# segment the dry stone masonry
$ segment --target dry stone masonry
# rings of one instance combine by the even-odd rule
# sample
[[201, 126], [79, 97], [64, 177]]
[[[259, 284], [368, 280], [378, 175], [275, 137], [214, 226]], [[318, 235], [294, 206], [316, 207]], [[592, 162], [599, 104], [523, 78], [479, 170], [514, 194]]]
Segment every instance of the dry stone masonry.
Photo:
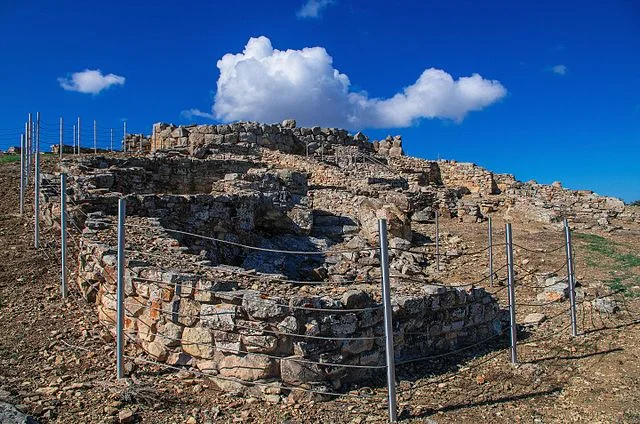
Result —
[[[435, 212], [466, 222], [480, 222], [495, 212], [553, 224], [566, 216], [577, 225], [611, 227], [614, 220], [639, 220], [618, 200], [587, 192], [518, 181], [509, 174], [495, 174], [474, 164], [451, 161], [430, 161], [404, 156], [401, 136], [370, 142], [366, 135], [333, 128], [298, 128], [292, 119], [273, 125], [247, 122], [219, 125], [183, 126], [155, 123], [151, 137], [132, 135], [127, 138], [128, 155], [83, 155], [62, 160], [59, 170], [69, 175], [71, 226], [81, 230], [77, 260], [77, 283], [87, 299], [97, 305], [100, 321], [113, 329], [115, 315], [116, 235], [115, 231], [117, 199], [125, 195], [127, 202], [126, 332], [131, 343], [159, 362], [198, 369], [215, 376], [220, 387], [273, 400], [288, 393], [287, 386], [333, 392], [377, 380], [383, 372], [384, 357], [377, 220], [388, 219], [392, 281], [395, 356], [400, 361], [468, 346], [502, 332], [503, 314], [495, 298], [479, 287], [447, 287], [434, 280], [434, 255], [420, 248], [427, 236], [416, 229], [432, 224]], [[54, 225], [60, 212], [55, 192], [44, 191], [44, 221]], [[282, 251], [317, 252], [310, 255], [288, 254]]]

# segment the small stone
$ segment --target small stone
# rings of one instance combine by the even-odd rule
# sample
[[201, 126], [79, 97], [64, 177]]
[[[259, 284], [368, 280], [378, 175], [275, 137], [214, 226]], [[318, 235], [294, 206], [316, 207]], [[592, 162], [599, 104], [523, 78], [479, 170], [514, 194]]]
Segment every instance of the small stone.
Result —
[[545, 321], [546, 319], [546, 315], [541, 313], [532, 313], [527, 315], [524, 319], [522, 323], [524, 325], [538, 325]]
[[129, 408], [125, 408], [125, 409], [120, 410], [118, 414], [118, 422], [122, 424], [131, 423], [135, 422], [135, 416], [134, 412], [130, 409]]

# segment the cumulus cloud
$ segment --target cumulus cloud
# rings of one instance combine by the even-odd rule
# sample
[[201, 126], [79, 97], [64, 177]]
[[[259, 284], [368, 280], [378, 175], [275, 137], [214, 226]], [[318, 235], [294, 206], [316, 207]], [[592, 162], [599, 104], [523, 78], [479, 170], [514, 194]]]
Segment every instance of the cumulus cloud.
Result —
[[333, 0], [307, 0], [302, 6], [296, 13], [296, 16], [300, 18], [319, 18], [325, 9], [336, 2]]
[[568, 69], [566, 65], [559, 64], [551, 67], [551, 72], [552, 72], [559, 75], [566, 75]]
[[386, 128], [411, 126], [423, 118], [441, 118], [461, 122], [470, 111], [478, 111], [504, 97], [507, 91], [499, 81], [485, 79], [477, 74], [456, 79], [445, 71], [432, 68], [424, 70], [416, 82], [389, 98], [370, 98], [366, 92], [352, 91], [349, 77], [333, 67], [333, 59], [323, 47], [312, 47], [299, 50], [278, 50], [273, 48], [269, 39], [263, 36], [249, 39], [242, 53], [224, 55], [217, 63], [220, 72], [213, 108], [213, 115], [222, 121], [251, 120], [266, 122], [276, 122], [286, 118], [295, 118], [301, 125], [320, 125], [350, 128]]
[[63, 89], [70, 91], [74, 91], [82, 93], [97, 94], [103, 90], [115, 85], [124, 85], [125, 81], [125, 77], [113, 74], [103, 75], [99, 69], [95, 70], [86, 69], [85, 71], [72, 73], [71, 76], [63, 77], [58, 78], [58, 82]]

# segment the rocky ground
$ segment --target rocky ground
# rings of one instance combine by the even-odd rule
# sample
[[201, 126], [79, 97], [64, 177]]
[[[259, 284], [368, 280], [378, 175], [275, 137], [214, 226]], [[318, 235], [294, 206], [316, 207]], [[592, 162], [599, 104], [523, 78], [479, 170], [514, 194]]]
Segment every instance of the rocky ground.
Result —
[[[276, 405], [219, 391], [213, 382], [185, 371], [163, 369], [140, 362], [127, 364], [132, 376], [121, 383], [115, 379], [114, 342], [98, 323], [94, 309], [81, 301], [74, 290], [66, 301], [59, 296], [59, 252], [56, 247], [57, 233], [44, 231], [42, 249], [34, 249], [29, 201], [25, 218], [18, 215], [18, 164], [1, 164], [0, 179], [4, 200], [0, 206], [0, 236], [2, 247], [0, 263], [0, 415], [8, 403], [41, 422], [154, 422], [165, 423], [246, 422], [269, 423], [334, 422], [338, 423], [383, 422], [387, 419], [384, 387], [371, 387], [328, 402], [292, 396]], [[606, 234], [582, 228], [574, 233], [577, 278], [581, 282], [578, 313], [580, 336], [572, 339], [568, 329], [567, 301], [557, 301], [543, 307], [520, 306], [517, 320], [522, 323], [532, 313], [544, 313], [546, 321], [520, 328], [519, 365], [511, 365], [504, 340], [437, 360], [398, 367], [398, 400], [402, 419], [408, 422], [471, 422], [488, 419], [494, 422], [640, 422], [640, 396], [635, 389], [640, 386], [640, 335], [638, 331], [640, 271], [638, 228], [623, 228]], [[554, 297], [530, 286], [545, 284], [546, 273], [556, 270], [563, 277], [564, 250], [544, 253], [563, 244], [560, 228], [513, 219], [515, 248], [519, 286], [517, 290], [518, 303], [534, 305]], [[479, 285], [488, 286], [486, 253], [457, 256], [482, 250], [487, 246], [486, 224], [469, 224], [443, 218], [441, 225], [443, 248], [456, 258], [444, 261], [438, 278], [444, 282], [480, 281]], [[505, 306], [507, 290], [503, 290], [505, 247], [495, 246], [495, 269], [499, 269], [493, 292]], [[494, 244], [504, 242], [503, 220], [494, 217]], [[413, 230], [431, 236], [434, 226], [425, 225]], [[612, 291], [617, 293], [605, 302], [596, 299]]]

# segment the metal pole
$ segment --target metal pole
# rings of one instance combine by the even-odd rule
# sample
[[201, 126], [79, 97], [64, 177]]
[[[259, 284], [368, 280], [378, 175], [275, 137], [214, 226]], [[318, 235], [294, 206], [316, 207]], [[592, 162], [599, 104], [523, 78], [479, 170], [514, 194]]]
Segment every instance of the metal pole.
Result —
[[27, 184], [28, 184], [31, 171], [31, 162], [32, 154], [31, 156], [32, 142], [32, 118], [31, 113], [28, 114], [27, 131], [27, 159]]
[[59, 128], [59, 156], [60, 160], [62, 160], [63, 154], [63, 119], [64, 118], [60, 117]]
[[436, 249], [436, 257], [437, 271], [440, 271], [440, 261], [439, 240], [439, 214], [437, 209], [435, 212], [435, 227]]
[[577, 330], [576, 304], [575, 293], [575, 277], [573, 267], [573, 255], [572, 248], [571, 233], [567, 219], [564, 219], [565, 240], [566, 244], [567, 270], [567, 274], [569, 290], [570, 302], [571, 323], [572, 335], [574, 337], [578, 335]]
[[34, 195], [34, 247], [37, 248], [39, 247], [39, 217], [40, 195], [40, 170], [39, 137], [39, 131], [40, 115], [38, 111], [37, 116], [37, 136], [35, 144], [35, 171], [34, 180], [35, 184]]
[[78, 153], [80, 153], [81, 149], [81, 121], [79, 116], [77, 119], [77, 139], [78, 149]]
[[517, 362], [517, 335], [516, 312], [516, 305], [514, 281], [514, 271], [513, 267], [514, 265], [512, 243], [512, 234], [511, 223], [506, 223], [506, 248], [508, 271], [508, 294], [509, 300], [510, 322], [511, 354], [511, 362], [515, 365]]
[[123, 151], [126, 152], [127, 152], [126, 138], [127, 131], [126, 126], [126, 121], [123, 121]]
[[390, 294], [389, 263], [388, 252], [387, 229], [387, 223], [386, 219], [378, 219], [381, 261], [382, 281], [382, 294], [384, 310], [385, 340], [385, 346], [386, 360], [389, 415], [389, 421], [393, 423], [397, 422], [396, 387], [393, 335], [392, 310]]
[[113, 152], [113, 130], [111, 127], [110, 132], [110, 151]]
[[61, 226], [61, 294], [63, 298], [66, 298], [67, 294], [67, 230], [66, 232], [67, 224], [67, 218], [66, 209], [67, 211], [66, 177], [66, 173], [61, 173], [61, 214], [60, 218]]
[[93, 122], [93, 130], [94, 140], [93, 144], [94, 148], [94, 154], [98, 153], [97, 152], [97, 124], [95, 119]]
[[490, 287], [493, 287], [494, 278], [493, 265], [493, 256], [492, 249], [493, 251], [492, 234], [492, 219], [490, 215], [488, 218], [488, 240], [489, 248], [488, 246], [489, 262], [490, 283]]
[[124, 287], [125, 283], [124, 279], [125, 261], [124, 253], [125, 235], [125, 225], [126, 202], [125, 198], [120, 198], [118, 204], [118, 213], [117, 260], [117, 311], [116, 334], [116, 340], [117, 378], [121, 380], [124, 376], [124, 362], [123, 358], [124, 350]]
[[25, 147], [25, 135], [21, 133], [20, 140], [20, 197], [19, 201], [20, 213], [21, 217], [24, 213], [24, 203], [25, 181], [25, 154], [26, 156]]

